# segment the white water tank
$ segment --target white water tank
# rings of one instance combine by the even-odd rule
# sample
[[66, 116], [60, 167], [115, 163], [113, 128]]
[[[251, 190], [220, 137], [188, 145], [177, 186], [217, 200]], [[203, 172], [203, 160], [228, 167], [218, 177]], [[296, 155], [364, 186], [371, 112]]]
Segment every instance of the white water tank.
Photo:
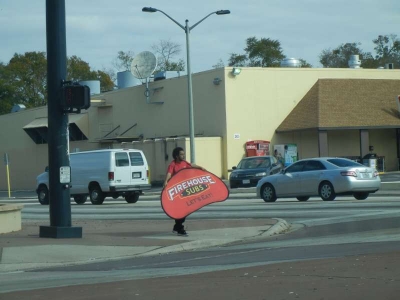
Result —
[[285, 58], [280, 62], [280, 66], [282, 67], [286, 67], [299, 68], [301, 67], [301, 61], [295, 58]]
[[134, 77], [130, 71], [124, 71], [122, 72], [118, 72], [117, 75], [117, 85], [119, 89], [124, 88], [136, 86], [142, 84], [141, 80]]
[[88, 86], [90, 90], [90, 95], [100, 94], [100, 81], [98, 80], [87, 80], [85, 81], [79, 81], [79, 84]]
[[349, 68], [360, 68], [361, 64], [361, 60], [359, 59], [359, 55], [351, 55], [349, 60], [348, 63]]
[[15, 104], [12, 108], [11, 113], [18, 112], [26, 109], [26, 106], [22, 104]]

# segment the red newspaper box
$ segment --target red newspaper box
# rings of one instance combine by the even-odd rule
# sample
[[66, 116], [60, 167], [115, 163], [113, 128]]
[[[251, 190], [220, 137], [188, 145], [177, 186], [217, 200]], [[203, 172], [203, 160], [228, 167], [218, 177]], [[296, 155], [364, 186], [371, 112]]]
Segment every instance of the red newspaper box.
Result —
[[270, 143], [269, 141], [261, 140], [252, 140], [254, 141], [250, 141], [246, 142], [246, 155], [247, 157], [254, 156], [260, 156], [269, 155], [270, 153], [269, 149], [270, 145]]

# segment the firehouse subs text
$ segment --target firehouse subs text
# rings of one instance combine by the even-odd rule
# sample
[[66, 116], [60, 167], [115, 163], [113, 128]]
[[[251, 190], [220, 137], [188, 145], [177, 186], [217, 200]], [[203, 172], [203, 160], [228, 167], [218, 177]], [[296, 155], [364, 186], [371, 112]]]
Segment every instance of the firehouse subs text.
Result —
[[202, 194], [197, 197], [187, 201], [187, 206], [194, 204], [195, 202], [204, 200], [210, 197], [212, 193], [204, 194], [204, 192], [210, 188], [210, 184], [214, 184], [216, 183], [209, 174], [205, 176], [201, 176], [192, 178], [179, 183], [175, 185], [168, 189], [168, 195], [170, 201], [174, 201], [176, 197], [183, 198], [190, 196], [194, 196], [196, 194]]

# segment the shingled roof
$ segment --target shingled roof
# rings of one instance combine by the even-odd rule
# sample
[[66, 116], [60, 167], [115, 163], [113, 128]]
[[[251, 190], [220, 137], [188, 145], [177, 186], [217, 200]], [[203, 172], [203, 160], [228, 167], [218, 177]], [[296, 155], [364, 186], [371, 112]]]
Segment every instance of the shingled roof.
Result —
[[395, 128], [400, 128], [400, 116], [397, 105], [396, 100], [397, 95], [400, 95], [400, 80], [348, 79], [319, 79], [281, 124], [275, 132], [283, 132], [313, 129], [325, 130], [340, 129]]

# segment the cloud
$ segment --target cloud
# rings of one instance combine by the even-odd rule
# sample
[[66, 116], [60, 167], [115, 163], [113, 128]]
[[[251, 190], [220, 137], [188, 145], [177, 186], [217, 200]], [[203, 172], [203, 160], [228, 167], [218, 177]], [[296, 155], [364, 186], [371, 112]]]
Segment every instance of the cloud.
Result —
[[[315, 67], [320, 66], [318, 57], [323, 49], [335, 48], [345, 42], [361, 42], [362, 50], [373, 52], [373, 40], [379, 35], [396, 33], [400, 25], [400, 1], [394, 0], [285, 0], [270, 0], [266, 1], [252, 0], [243, 1], [235, 0], [204, 0], [200, 2], [191, 2], [179, 0], [162, 1], [126, 0], [113, 1], [97, 0], [67, 0], [66, 5], [67, 55], [77, 55], [90, 64], [95, 70], [111, 66], [119, 51], [133, 51], [137, 53], [146, 50], [151, 50], [151, 46], [161, 40], [169, 39], [182, 46], [181, 58], [186, 60], [185, 50], [186, 46], [185, 32], [160, 12], [152, 13], [144, 13], [140, 10], [145, 6], [152, 6], [162, 10], [184, 26], [187, 18], [190, 26], [211, 12], [221, 9], [231, 9], [231, 15], [212, 15], [190, 32], [191, 59], [193, 72], [197, 72], [209, 69], [221, 58], [226, 63], [231, 53], [243, 53], [246, 39], [253, 36], [280, 40], [285, 55], [289, 57], [303, 58]], [[14, 53], [23, 53], [29, 51], [46, 51], [46, 6], [44, 1], [18, 0], [3, 0], [0, 4], [0, 38], [1, 42], [0, 60], [7, 63]]]

